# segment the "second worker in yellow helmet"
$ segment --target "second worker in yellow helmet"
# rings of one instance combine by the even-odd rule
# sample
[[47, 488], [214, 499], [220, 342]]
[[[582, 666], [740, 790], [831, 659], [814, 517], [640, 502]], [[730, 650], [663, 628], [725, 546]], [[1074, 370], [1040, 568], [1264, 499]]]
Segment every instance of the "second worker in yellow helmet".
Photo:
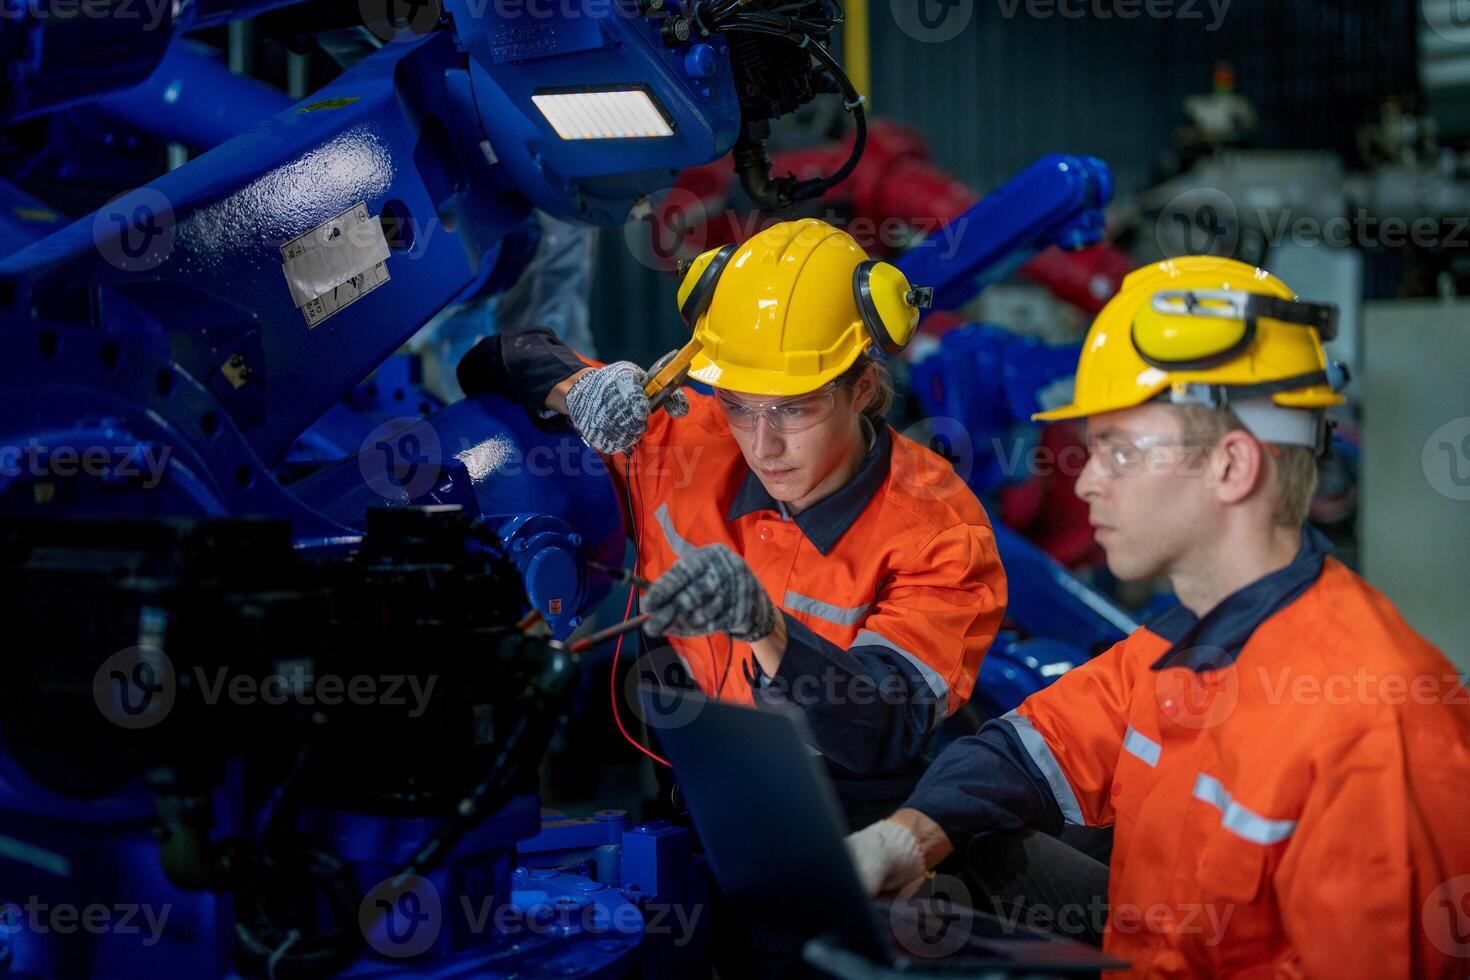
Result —
[[924, 296], [892, 265], [871, 260], [849, 235], [819, 220], [778, 223], [742, 244], [709, 251], [694, 261], [679, 288], [680, 311], [704, 346], [689, 375], [715, 389], [713, 396], [681, 392], [656, 413], [642, 391], [646, 372], [627, 361], [591, 367], [545, 331], [487, 338], [463, 359], [458, 376], [467, 395], [494, 390], [536, 411], [564, 413], [588, 444], [603, 453], [636, 525], [639, 573], [655, 581], [642, 599], [650, 633], [668, 643], [668, 663], [713, 697], [758, 705], [795, 704], [805, 713], [851, 824], [859, 826], [903, 799], [923, 769], [936, 727], [969, 699], [984, 654], [999, 628], [1006, 602], [1006, 582], [986, 513], [948, 463], [885, 424], [892, 388], [876, 351], [899, 351], [913, 333]]

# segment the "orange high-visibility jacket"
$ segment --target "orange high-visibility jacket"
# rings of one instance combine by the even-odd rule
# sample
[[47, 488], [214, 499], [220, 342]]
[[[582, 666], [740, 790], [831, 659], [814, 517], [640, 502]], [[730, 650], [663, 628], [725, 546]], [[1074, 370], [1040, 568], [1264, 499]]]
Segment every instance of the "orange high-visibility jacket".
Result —
[[1054, 833], [1064, 823], [1115, 827], [1104, 949], [1132, 962], [1130, 974], [1144, 976], [1464, 977], [1470, 969], [1470, 714], [1463, 680], [1441, 653], [1412, 630], [1383, 596], [1325, 553], [1325, 539], [1310, 529], [1294, 563], [1231, 596], [1201, 619], [1177, 608], [940, 755], [907, 803], [934, 818], [959, 846], [985, 832], [1031, 825]]
[[[720, 542], [743, 556], [787, 621], [789, 644], [776, 677], [764, 677], [747, 646], [723, 636], [668, 639], [695, 683], [712, 696], [746, 704], [788, 701], [800, 705], [829, 764], [853, 774], [878, 774], [912, 767], [936, 725], [969, 699], [983, 656], [1001, 625], [1007, 587], [987, 516], [974, 495], [944, 459], [886, 426], [871, 435], [867, 457], [851, 482], [799, 514], [790, 516], [764, 489], [747, 465], [714, 398], [690, 390], [691, 412], [678, 420], [657, 411], [631, 458], [606, 458], [606, 464], [631, 512], [638, 545], [638, 573], [654, 580], [693, 548]], [[551, 387], [586, 365], [544, 330], [486, 338], [461, 363], [458, 375], [466, 392], [495, 391], [537, 410]]]

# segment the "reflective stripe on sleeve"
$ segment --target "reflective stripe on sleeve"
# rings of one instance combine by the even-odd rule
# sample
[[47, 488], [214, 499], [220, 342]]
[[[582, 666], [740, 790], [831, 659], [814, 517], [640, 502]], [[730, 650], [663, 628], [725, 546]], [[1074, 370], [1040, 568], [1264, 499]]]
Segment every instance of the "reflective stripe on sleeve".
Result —
[[856, 636], [850, 646], [879, 646], [896, 652], [911, 664], [924, 679], [941, 704], [947, 708], [947, 703], [949, 688], [943, 677], [931, 666], [915, 654], [904, 649], [882, 635], [870, 630], [862, 630]]
[[1074, 825], [1084, 825], [1079, 803], [1061, 767], [1044, 738], [1035, 728], [1029, 720], [1013, 710], [1003, 715], [1000, 720], [1010, 723], [1034, 763], [1046, 779], [1066, 823]]
[[949, 715], [949, 687], [945, 680], [935, 669], [913, 653], [904, 649], [881, 635], [870, 630], [862, 630], [857, 634], [852, 643], [854, 647], [862, 645], [879, 646], [896, 652], [914, 667], [924, 679], [936, 698], [933, 716], [930, 722], [930, 729], [938, 728]]

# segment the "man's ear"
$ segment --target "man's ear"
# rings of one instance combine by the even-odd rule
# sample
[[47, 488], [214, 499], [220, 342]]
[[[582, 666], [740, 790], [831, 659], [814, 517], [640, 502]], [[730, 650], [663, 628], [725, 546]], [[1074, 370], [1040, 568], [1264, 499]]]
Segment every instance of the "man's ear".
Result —
[[1210, 453], [1210, 471], [1208, 475], [1212, 488], [1223, 504], [1237, 504], [1248, 498], [1265, 479], [1269, 471], [1265, 446], [1245, 430], [1235, 429], [1225, 434]]

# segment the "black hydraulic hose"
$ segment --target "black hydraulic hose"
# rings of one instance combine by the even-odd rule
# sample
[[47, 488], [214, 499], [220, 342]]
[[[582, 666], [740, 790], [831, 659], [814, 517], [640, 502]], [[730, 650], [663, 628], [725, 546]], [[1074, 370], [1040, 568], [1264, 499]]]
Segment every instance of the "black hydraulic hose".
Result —
[[781, 37], [803, 48], [827, 70], [838, 84], [844, 99], [844, 106], [854, 116], [854, 142], [848, 158], [840, 168], [831, 175], [798, 182], [789, 177], [771, 178], [769, 161], [762, 141], [749, 138], [744, 130], [735, 148], [735, 165], [746, 191], [759, 206], [776, 209], [788, 207], [797, 201], [818, 197], [851, 175], [865, 150], [868, 132], [863, 98], [834, 57], [808, 34], [796, 33], [769, 25], [754, 15], [742, 15], [727, 24], [720, 24], [718, 29], [729, 32], [742, 32]]

